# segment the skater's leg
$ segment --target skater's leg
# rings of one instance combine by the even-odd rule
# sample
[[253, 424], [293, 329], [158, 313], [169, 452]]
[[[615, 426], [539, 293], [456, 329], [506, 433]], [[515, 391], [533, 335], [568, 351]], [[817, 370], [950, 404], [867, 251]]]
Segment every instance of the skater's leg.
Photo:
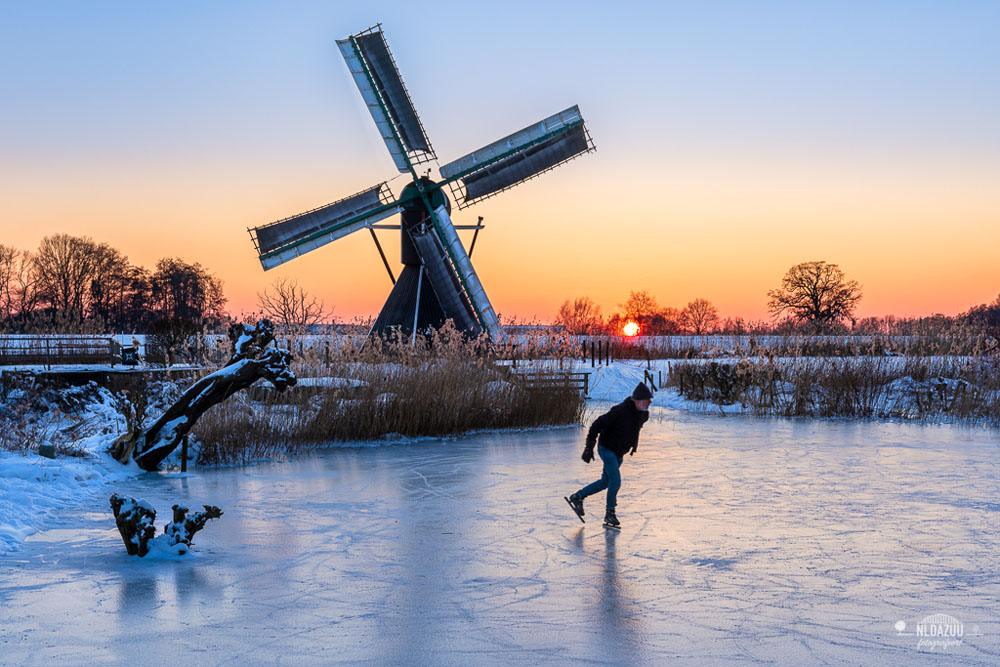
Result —
[[[609, 473], [609, 465], [607, 455], [613, 460], [617, 459], [614, 453], [598, 445], [597, 452], [603, 463], [603, 468], [602, 475], [600, 479], [582, 488], [577, 494], [582, 498], [592, 495], [608, 488], [610, 478]], [[617, 464], [614, 468], [617, 475]]]
[[617, 494], [621, 486], [621, 482], [620, 467], [623, 459], [619, 457], [613, 452], [607, 451], [607, 457], [602, 451], [602, 458], [605, 462], [605, 474], [608, 478], [607, 487], [607, 500], [606, 509], [613, 511], [616, 507]]

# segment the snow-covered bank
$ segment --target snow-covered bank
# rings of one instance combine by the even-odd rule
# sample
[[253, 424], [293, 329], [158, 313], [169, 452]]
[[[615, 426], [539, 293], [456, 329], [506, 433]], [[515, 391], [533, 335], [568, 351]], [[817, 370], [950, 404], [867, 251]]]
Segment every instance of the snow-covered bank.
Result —
[[[11, 390], [0, 405], [0, 422], [7, 431], [2, 435], [17, 451], [0, 451], [0, 554], [16, 548], [25, 538], [56, 519], [62, 509], [77, 505], [88, 497], [141, 472], [135, 466], [122, 466], [103, 451], [124, 426], [117, 409], [117, 399], [109, 390], [90, 384], [57, 390], [47, 389], [30, 394], [22, 389]], [[38, 455], [40, 445], [51, 445], [58, 454], [52, 459]]]
[[0, 555], [14, 549], [27, 537], [58, 518], [59, 511], [67, 507], [74, 507], [100, 491], [112, 489], [114, 485], [138, 473], [106, 457], [62, 457], [50, 459], [34, 455], [26, 456], [0, 452]]

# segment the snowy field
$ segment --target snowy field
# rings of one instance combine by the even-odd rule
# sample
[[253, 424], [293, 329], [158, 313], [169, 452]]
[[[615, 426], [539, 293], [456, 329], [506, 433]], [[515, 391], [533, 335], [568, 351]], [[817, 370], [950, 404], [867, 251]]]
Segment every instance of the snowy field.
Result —
[[[600, 474], [579, 460], [584, 431], [578, 427], [519, 433], [487, 434], [376, 447], [330, 449], [293, 461], [240, 468], [198, 469], [189, 477], [154, 474], [100, 477], [112, 483], [62, 501], [59, 517], [0, 557], [0, 665], [103, 664], [169, 665], [324, 664], [480, 665], [485, 664], [692, 664], [976, 665], [1000, 663], [1000, 439], [995, 431], [946, 426], [762, 419], [682, 411], [660, 402], [644, 431], [637, 456], [625, 460], [619, 510], [622, 533], [606, 532], [595, 519], [602, 502], [588, 500], [588, 523], [582, 525], [561, 498]], [[171, 560], [127, 557], [106, 502], [112, 490], [149, 500], [158, 510], [161, 530], [172, 503], [220, 505], [226, 514], [195, 537], [195, 554]], [[939, 627], [922, 621], [940, 613], [960, 621], [961, 643], [943, 646], [916, 635]], [[605, 405], [592, 404], [588, 421]]]

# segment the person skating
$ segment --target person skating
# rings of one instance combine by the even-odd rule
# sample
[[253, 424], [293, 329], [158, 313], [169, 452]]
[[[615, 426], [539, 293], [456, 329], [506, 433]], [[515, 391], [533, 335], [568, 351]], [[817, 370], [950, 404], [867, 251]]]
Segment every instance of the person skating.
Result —
[[621, 484], [620, 466], [626, 453], [633, 455], [637, 449], [639, 432], [649, 417], [648, 409], [653, 396], [649, 388], [643, 383], [639, 383], [630, 396], [596, 419], [589, 429], [582, 458], [588, 465], [594, 457], [594, 447], [597, 443], [597, 453], [603, 463], [602, 477], [565, 499], [582, 520], [584, 515], [583, 499], [607, 488], [606, 511], [604, 526], [620, 529], [620, 523], [616, 516], [617, 494]]

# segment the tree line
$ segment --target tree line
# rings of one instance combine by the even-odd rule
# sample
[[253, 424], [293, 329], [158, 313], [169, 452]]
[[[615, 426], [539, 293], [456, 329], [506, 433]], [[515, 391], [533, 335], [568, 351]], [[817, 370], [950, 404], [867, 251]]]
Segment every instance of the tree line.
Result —
[[790, 268], [777, 288], [768, 292], [768, 309], [773, 319], [752, 321], [737, 317], [721, 317], [716, 307], [705, 298], [694, 299], [681, 309], [660, 306], [653, 295], [646, 290], [631, 292], [618, 311], [605, 318], [596, 304], [588, 296], [564, 301], [553, 322], [573, 334], [596, 335], [620, 335], [626, 322], [636, 322], [642, 335], [682, 335], [687, 334], [758, 335], [852, 334], [865, 335], [943, 335], [967, 333], [970, 329], [1000, 338], [1000, 295], [993, 303], [974, 306], [967, 311], [953, 316], [940, 314], [912, 318], [889, 316], [855, 319], [855, 308], [862, 298], [862, 288], [857, 281], [848, 279], [838, 265], [819, 260], [798, 264]]
[[213, 330], [227, 320], [222, 281], [198, 263], [191, 264], [179, 258], [167, 257], [158, 260], [153, 271], [132, 264], [124, 254], [106, 243], [97, 242], [86, 236], [57, 234], [43, 238], [35, 252], [0, 244], [0, 329], [8, 333], [129, 331], [143, 332], [184, 321], [185, 328], [202, 331]]

